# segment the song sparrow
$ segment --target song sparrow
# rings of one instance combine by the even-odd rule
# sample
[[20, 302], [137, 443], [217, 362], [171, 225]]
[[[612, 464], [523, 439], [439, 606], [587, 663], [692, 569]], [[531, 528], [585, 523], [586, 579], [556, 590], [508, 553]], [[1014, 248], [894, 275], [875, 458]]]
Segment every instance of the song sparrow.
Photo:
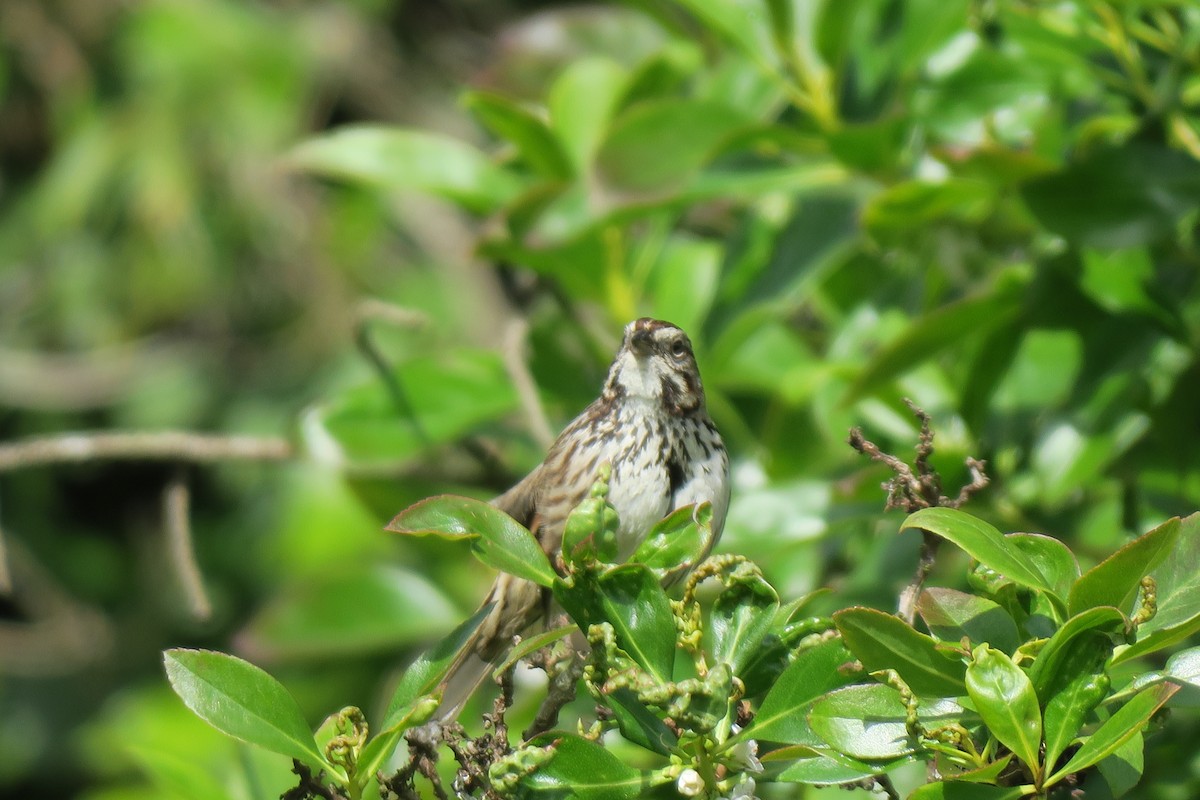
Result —
[[[586, 497], [603, 463], [611, 464], [608, 499], [619, 515], [618, 548], [620, 558], [630, 555], [653, 524], [680, 506], [708, 501], [713, 505], [713, 541], [721, 534], [729, 502], [729, 463], [724, 444], [707, 411], [700, 377], [688, 336], [672, 323], [643, 317], [629, 324], [599, 398], [570, 423], [553, 444], [543, 462], [515, 486], [491, 502], [531, 530], [552, 559], [561, 547], [564, 526], [569, 512]], [[491, 662], [511, 645], [512, 639], [544, 615], [547, 604], [541, 586], [501, 573], [484, 601], [494, 605], [450, 671], [438, 717], [452, 719], [488, 672]]]

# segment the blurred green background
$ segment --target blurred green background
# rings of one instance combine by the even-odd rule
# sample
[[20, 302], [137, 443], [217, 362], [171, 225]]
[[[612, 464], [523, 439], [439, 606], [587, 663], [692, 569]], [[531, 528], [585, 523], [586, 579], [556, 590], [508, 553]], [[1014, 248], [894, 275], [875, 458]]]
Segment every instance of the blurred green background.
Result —
[[[407, 503], [441, 490], [491, 496], [538, 463], [545, 437], [507, 359], [523, 353], [554, 432], [595, 396], [624, 322], [640, 314], [669, 318], [692, 333], [714, 416], [735, 455], [734, 501], [721, 549], [754, 557], [787, 597], [830, 585], [829, 608], [861, 603], [889, 609], [914, 568], [917, 545], [882, 508], [882, 471], [844, 444], [853, 424], [890, 451], [908, 453], [917, 429], [901, 398], [910, 397], [933, 415], [946, 494], [956, 493], [968, 454], [987, 459], [993, 485], [967, 508], [1004, 529], [1053, 533], [1093, 560], [1167, 517], [1200, 509], [1200, 248], [1200, 8], [1193, 2], [1022, 2], [1018, 0], [648, 0], [590, 4], [485, 0], [201, 1], [6, 0], [0, 4], [0, 442], [72, 430], [193, 430], [290, 438], [299, 454], [288, 463], [187, 467], [197, 556], [215, 610], [207, 621], [193, 618], [165, 559], [161, 494], [177, 467], [151, 463], [61, 465], [0, 472], [0, 517], [16, 589], [0, 606], [0, 793], [14, 797], [243, 798], [276, 796], [289, 785], [286, 760], [237, 747], [188, 713], [163, 681], [160, 650], [193, 645], [241, 653], [284, 680], [313, 722], [349, 703], [375, 713], [397, 668], [472, 610], [491, 578], [459, 547], [387, 536], [381, 525]], [[1196, 717], [1177, 713], [1169, 736], [1150, 738], [1143, 798], [1190, 798], [1200, 791]], [[948, 558], [933, 581], [960, 583], [964, 564]]]

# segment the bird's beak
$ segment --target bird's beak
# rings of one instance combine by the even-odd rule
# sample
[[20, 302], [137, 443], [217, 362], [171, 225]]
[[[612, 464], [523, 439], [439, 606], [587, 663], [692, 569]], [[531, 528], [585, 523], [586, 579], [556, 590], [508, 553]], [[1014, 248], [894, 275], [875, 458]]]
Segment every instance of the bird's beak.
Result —
[[640, 328], [633, 331], [630, 337], [630, 346], [635, 355], [640, 358], [649, 354], [652, 346], [652, 338], [650, 332], [643, 328]]

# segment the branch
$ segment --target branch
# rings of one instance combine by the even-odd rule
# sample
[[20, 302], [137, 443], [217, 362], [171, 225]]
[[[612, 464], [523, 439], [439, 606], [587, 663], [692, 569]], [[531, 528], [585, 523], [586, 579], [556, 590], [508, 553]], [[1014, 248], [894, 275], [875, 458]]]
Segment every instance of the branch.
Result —
[[292, 445], [284, 438], [210, 434], [179, 431], [156, 432], [82, 432], [30, 438], [20, 441], [0, 444], [0, 472], [48, 464], [75, 463], [103, 460], [148, 460], [205, 463], [235, 460], [274, 461], [291, 459], [294, 454]]
[[189, 518], [190, 492], [181, 469], [171, 479], [164, 490], [163, 499], [164, 526], [170, 559], [186, 598], [189, 609], [194, 619], [204, 621], [211, 617], [212, 607], [204, 587], [200, 570], [196, 559]]

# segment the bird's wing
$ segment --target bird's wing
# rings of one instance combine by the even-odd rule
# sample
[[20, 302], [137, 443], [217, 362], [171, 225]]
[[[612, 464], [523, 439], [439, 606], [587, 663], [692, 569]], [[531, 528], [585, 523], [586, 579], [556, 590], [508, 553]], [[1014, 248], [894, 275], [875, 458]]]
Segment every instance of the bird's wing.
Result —
[[541, 483], [538, 477], [543, 467], [539, 466], [532, 471], [523, 479], [507, 491], [492, 500], [491, 504], [515, 519], [518, 523], [532, 530], [534, 526], [537, 504], [537, 490]]

